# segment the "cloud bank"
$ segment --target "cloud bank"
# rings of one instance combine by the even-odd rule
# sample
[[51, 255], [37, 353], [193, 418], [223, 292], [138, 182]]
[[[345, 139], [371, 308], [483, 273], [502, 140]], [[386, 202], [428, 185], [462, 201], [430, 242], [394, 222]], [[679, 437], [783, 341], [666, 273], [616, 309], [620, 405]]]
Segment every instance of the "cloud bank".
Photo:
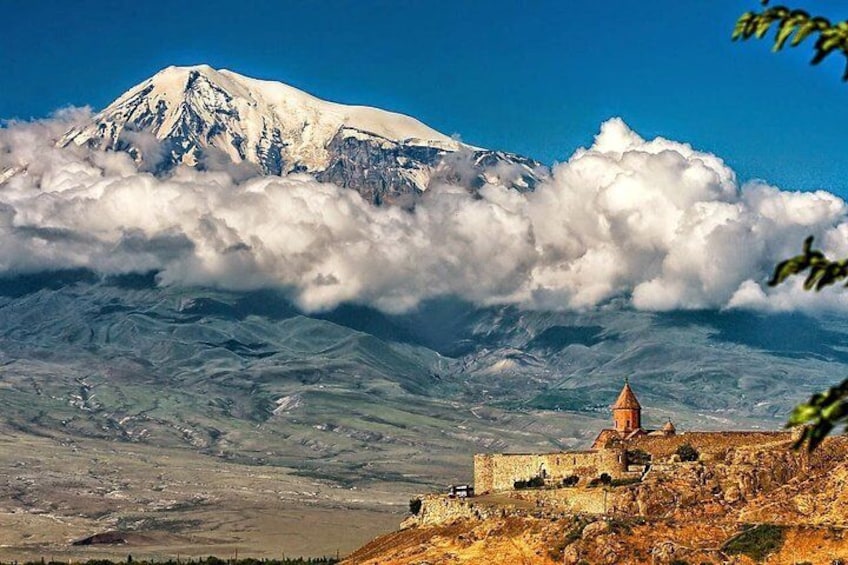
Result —
[[87, 268], [103, 274], [156, 271], [161, 285], [203, 285], [229, 289], [284, 288], [305, 311], [328, 309], [346, 301], [367, 304], [393, 313], [407, 310], [432, 297], [454, 295], [481, 304], [512, 303], [531, 308], [560, 309], [590, 308], [622, 296], [638, 309], [657, 310], [735, 307], [780, 310], [848, 307], [847, 293], [804, 294], [795, 283], [768, 290], [763, 284], [777, 260], [799, 253], [802, 238], [814, 233], [823, 248], [834, 255], [848, 255], [848, 208], [843, 200], [826, 192], [787, 192], [760, 182], [738, 187], [734, 174], [719, 157], [667, 139], [643, 140], [618, 118], [605, 122], [591, 147], [579, 150], [553, 169], [552, 179], [526, 195], [495, 185], [485, 185], [476, 199], [457, 186], [438, 184], [426, 192], [412, 212], [390, 207], [374, 208], [353, 192], [303, 175], [246, 178], [231, 171], [203, 172], [181, 167], [165, 179], [140, 170], [127, 154], [55, 147], [55, 139], [89, 114], [86, 110], [67, 110], [47, 121], [5, 124], [0, 133], [0, 276], [70, 268]]

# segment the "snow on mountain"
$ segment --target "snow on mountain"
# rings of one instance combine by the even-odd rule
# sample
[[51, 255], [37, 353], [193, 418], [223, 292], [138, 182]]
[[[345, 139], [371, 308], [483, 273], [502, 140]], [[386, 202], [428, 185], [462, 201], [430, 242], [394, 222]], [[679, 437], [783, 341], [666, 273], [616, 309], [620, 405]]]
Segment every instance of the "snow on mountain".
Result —
[[[345, 137], [376, 136], [390, 142], [455, 150], [459, 149], [459, 143], [410, 117], [363, 106], [349, 106], [324, 101], [282, 83], [252, 79], [226, 70], [219, 71], [205, 65], [192, 67], [169, 67], [128, 91], [95, 117], [93, 123], [65, 136], [65, 140], [80, 144], [93, 142], [114, 150], [126, 130], [136, 129], [153, 133], [159, 140], [185, 136], [186, 146], [212, 145], [223, 151], [236, 162], [244, 160], [264, 165], [268, 172], [280, 174], [279, 164], [268, 158], [275, 140], [285, 140], [285, 155], [310, 171], [324, 170], [329, 163], [328, 144], [339, 131], [346, 128]], [[185, 153], [184, 163], [191, 164], [194, 156], [190, 151]]]
[[[532, 189], [544, 171], [538, 162], [508, 153], [488, 151], [461, 143], [408, 116], [365, 106], [352, 106], [325, 101], [282, 83], [252, 79], [227, 70], [216, 70], [203, 65], [191, 67], [169, 67], [129, 90], [83, 126], [70, 131], [60, 140], [61, 145], [77, 144], [107, 150], [125, 150], [149, 169], [162, 172], [178, 164], [207, 168], [221, 162], [252, 163], [264, 174], [310, 173], [321, 179], [355, 189], [375, 203], [396, 201], [402, 195], [425, 190], [434, 176], [451, 180], [464, 179], [472, 187], [487, 182], [503, 182], [521, 189]], [[469, 180], [467, 171], [457, 169], [473, 169], [478, 175]], [[464, 160], [444, 158], [453, 155], [462, 155]]]

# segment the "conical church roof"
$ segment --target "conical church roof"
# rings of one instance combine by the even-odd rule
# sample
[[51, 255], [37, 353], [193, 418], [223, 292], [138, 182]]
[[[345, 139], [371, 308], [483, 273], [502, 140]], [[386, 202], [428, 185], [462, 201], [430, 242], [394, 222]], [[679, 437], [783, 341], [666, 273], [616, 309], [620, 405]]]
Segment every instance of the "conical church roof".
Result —
[[641, 406], [631, 388], [628, 381], [625, 381], [625, 384], [615, 403], [612, 407], [613, 410], [620, 409], [641, 409]]

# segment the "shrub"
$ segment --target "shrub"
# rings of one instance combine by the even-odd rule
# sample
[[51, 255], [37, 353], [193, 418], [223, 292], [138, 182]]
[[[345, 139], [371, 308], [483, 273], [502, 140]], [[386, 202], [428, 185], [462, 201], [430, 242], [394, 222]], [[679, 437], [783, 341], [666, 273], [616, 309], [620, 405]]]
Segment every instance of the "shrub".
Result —
[[699, 452], [689, 443], [685, 443], [678, 447], [675, 453], [680, 457], [681, 461], [687, 461], [689, 462], [698, 460], [700, 456]]
[[630, 517], [626, 518], [612, 518], [607, 521], [611, 530], [615, 532], [628, 534], [632, 533], [632, 528], [635, 526], [644, 525], [646, 522], [644, 518], [640, 517]]
[[628, 464], [639, 465], [646, 465], [650, 464], [652, 457], [649, 453], [641, 449], [636, 449], [634, 450], [628, 450], [625, 452], [626, 460]]
[[629, 478], [613, 479], [609, 484], [613, 487], [626, 486], [639, 483], [641, 482], [641, 479], [637, 477]]
[[535, 476], [528, 480], [521, 480], [515, 481], [513, 485], [514, 489], [538, 488], [545, 486], [545, 480], [540, 476]]
[[569, 487], [571, 486], [575, 486], [579, 481], [579, 476], [575, 475], [571, 475], [564, 478], [563, 478], [562, 482], [563, 486]]
[[563, 538], [563, 548], [578, 540], [582, 537], [582, 530], [591, 522], [584, 517], [578, 516], [574, 518], [571, 528], [566, 533]]
[[784, 540], [784, 528], [776, 525], [764, 524], [750, 527], [733, 537], [725, 543], [722, 549], [726, 552], [732, 554], [743, 554], [756, 561], [762, 561], [766, 556], [782, 547]]
[[609, 485], [612, 481], [612, 477], [607, 473], [602, 473], [599, 478], [600, 483], [605, 485]]
[[417, 515], [420, 513], [422, 506], [422, 500], [419, 498], [414, 498], [409, 500], [409, 510], [412, 515]]

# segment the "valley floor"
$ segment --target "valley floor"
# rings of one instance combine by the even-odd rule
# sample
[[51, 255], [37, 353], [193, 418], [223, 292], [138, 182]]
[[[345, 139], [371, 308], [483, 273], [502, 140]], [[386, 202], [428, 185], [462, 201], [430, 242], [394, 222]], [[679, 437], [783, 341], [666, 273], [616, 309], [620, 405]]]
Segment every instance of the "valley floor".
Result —
[[[0, 433], [0, 552], [0, 561], [89, 559], [98, 558], [124, 559], [131, 553], [134, 559], [202, 555], [278, 558], [285, 556], [344, 555], [379, 534], [395, 529], [403, 517], [407, 487], [387, 485], [369, 490], [347, 489], [309, 477], [298, 476], [287, 468], [239, 464], [186, 449], [169, 449], [122, 442], [81, 439], [63, 441], [52, 438]], [[75, 546], [71, 543], [98, 533], [118, 531], [128, 544]]]

